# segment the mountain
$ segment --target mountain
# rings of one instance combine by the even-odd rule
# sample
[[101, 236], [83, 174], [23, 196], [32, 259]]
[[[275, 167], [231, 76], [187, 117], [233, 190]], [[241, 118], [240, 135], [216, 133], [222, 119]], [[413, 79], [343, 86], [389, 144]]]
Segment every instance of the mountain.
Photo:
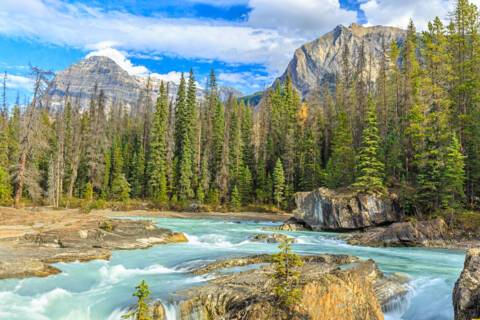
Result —
[[330, 32], [313, 41], [303, 45], [295, 51], [294, 56], [288, 65], [284, 73], [278, 80], [283, 82], [288, 74], [296, 87], [304, 97], [325, 83], [334, 86], [336, 75], [341, 72], [342, 58], [342, 54], [345, 44], [348, 48], [350, 53], [349, 64], [353, 69], [355, 64], [363, 43], [366, 60], [369, 67], [369, 57], [372, 57], [371, 70], [371, 79], [375, 80], [379, 71], [379, 62], [382, 57], [382, 42], [388, 47], [393, 40], [401, 45], [406, 35], [406, 31], [398, 28], [381, 26], [366, 27], [356, 24], [352, 24], [348, 27], [340, 25]]
[[[63, 104], [67, 95], [77, 101], [83, 107], [87, 107], [92, 96], [97, 89], [97, 92], [103, 91], [105, 95], [107, 103], [119, 103], [131, 107], [135, 106], [144, 95], [149, 81], [152, 92], [152, 98], [155, 99], [158, 94], [161, 79], [153, 77], [150, 78], [133, 76], [129, 74], [110, 58], [101, 56], [93, 56], [79, 62], [56, 74], [47, 91], [47, 97], [49, 105], [54, 107]], [[222, 99], [226, 100], [230, 94], [240, 98], [243, 94], [236, 89], [229, 87], [219, 87], [219, 94]], [[171, 99], [175, 98], [178, 87], [174, 82], [168, 82], [169, 86], [169, 94]], [[197, 89], [197, 97], [200, 101], [204, 99], [205, 93], [203, 89]]]

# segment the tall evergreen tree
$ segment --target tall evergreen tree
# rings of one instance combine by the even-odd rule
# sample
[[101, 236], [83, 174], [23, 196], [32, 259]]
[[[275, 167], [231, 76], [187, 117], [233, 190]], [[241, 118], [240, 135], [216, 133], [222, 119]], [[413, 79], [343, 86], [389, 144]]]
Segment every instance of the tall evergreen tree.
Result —
[[358, 174], [353, 185], [357, 189], [362, 192], [371, 193], [385, 193], [384, 176], [384, 165], [380, 158], [380, 142], [381, 142], [378, 129], [375, 105], [373, 99], [369, 96], [367, 115], [365, 126], [362, 136], [362, 143], [358, 155], [357, 170]]
[[162, 80], [160, 87], [159, 96], [158, 96], [153, 117], [150, 151], [151, 151], [148, 167], [149, 175], [149, 195], [156, 201], [160, 203], [165, 203], [168, 201], [167, 184], [167, 168], [168, 164], [167, 157], [168, 120], [169, 116], [168, 97], [168, 90]]
[[280, 159], [277, 159], [274, 170], [273, 175], [273, 198], [277, 207], [281, 207], [283, 202], [285, 199], [285, 181], [286, 183], [284, 172], [283, 165]]
[[330, 157], [327, 164], [326, 170], [327, 178], [326, 176], [327, 185], [332, 188], [344, 187], [350, 185], [353, 181], [354, 177], [355, 155], [353, 147], [353, 139], [346, 113], [341, 111], [338, 115], [337, 122], [333, 135], [331, 156]]

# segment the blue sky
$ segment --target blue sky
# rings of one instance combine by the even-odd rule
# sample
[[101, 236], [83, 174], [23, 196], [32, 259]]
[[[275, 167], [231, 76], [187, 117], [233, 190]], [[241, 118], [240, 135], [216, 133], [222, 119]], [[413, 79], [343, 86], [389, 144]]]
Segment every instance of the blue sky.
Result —
[[411, 16], [421, 30], [427, 22], [437, 15], [444, 19], [451, 7], [451, 1], [441, 0], [196, 0], [0, 0], [0, 68], [9, 74], [8, 80], [9, 98], [15, 97], [16, 93], [27, 94], [31, 83], [28, 78], [29, 64], [54, 71], [61, 70], [89, 55], [104, 55], [112, 58], [131, 74], [143, 76], [149, 73], [161, 78], [177, 81], [180, 73], [193, 68], [201, 85], [211, 68], [215, 69], [221, 84], [233, 86], [247, 94], [263, 89], [284, 71], [296, 48], [306, 42], [314, 39], [329, 31], [339, 24], [348, 25], [353, 22], [370, 25], [380, 24], [405, 27]]

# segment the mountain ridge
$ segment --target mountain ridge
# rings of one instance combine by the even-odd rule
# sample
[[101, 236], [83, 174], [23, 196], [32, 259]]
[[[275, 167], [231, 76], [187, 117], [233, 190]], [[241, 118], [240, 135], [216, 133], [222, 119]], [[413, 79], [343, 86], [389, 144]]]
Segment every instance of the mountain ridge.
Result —
[[362, 26], [353, 22], [348, 28], [340, 24], [331, 31], [312, 41], [306, 43], [296, 49], [292, 59], [287, 66], [285, 71], [276, 81], [284, 82], [288, 74], [294, 85], [304, 97], [308, 96], [313, 90], [317, 89], [326, 83], [332, 87], [335, 83], [336, 76], [342, 71], [342, 50], [346, 44], [350, 53], [350, 57], [349, 61], [350, 66], [354, 66], [359, 54], [360, 47], [364, 44], [366, 58], [373, 57], [371, 78], [374, 82], [379, 70], [378, 62], [382, 54], [382, 40], [387, 46], [393, 41], [401, 44], [406, 35], [406, 30], [398, 28], [385, 26]]
[[[107, 104], [119, 103], [131, 108], [144, 98], [148, 86], [150, 86], [152, 100], [157, 98], [161, 79], [154, 77], [142, 77], [131, 75], [113, 60], [111, 58], [103, 56], [91, 56], [76, 63], [57, 73], [47, 89], [47, 97], [48, 105], [54, 107], [63, 105], [66, 95], [74, 100], [83, 108], [87, 107], [92, 96], [97, 92], [103, 91]], [[231, 93], [234, 96], [239, 97], [243, 95], [240, 91], [230, 87], [225, 87], [219, 86], [219, 94], [222, 100], [226, 100]], [[165, 81], [169, 87], [169, 97], [171, 100], [175, 98], [178, 89], [178, 85], [172, 81]], [[203, 89], [197, 87], [197, 99], [201, 100], [204, 99], [205, 93]]]

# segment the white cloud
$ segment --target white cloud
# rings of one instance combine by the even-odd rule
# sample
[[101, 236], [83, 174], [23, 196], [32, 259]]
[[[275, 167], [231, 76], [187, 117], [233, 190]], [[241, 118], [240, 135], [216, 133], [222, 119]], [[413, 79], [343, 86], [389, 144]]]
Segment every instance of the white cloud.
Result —
[[[400, 1], [396, 0], [367, 0], [359, 7], [363, 10], [368, 21], [368, 25], [388, 25], [402, 28], [406, 28], [410, 19], [412, 18], [418, 30], [425, 30], [429, 21], [431, 21], [437, 16], [445, 22], [449, 20], [448, 15], [452, 11], [455, 1], [443, 0], [404, 0]], [[480, 5], [480, 0], [474, 0], [470, 2]]]
[[154, 78], [169, 82], [175, 82], [173, 83], [178, 84], [180, 83], [181, 75], [183, 73], [175, 71], [171, 71], [165, 74], [153, 73], [152, 72], [151, 77]]
[[190, 19], [171, 19], [156, 17], [145, 17], [117, 11], [104, 12], [100, 9], [77, 4], [70, 4], [57, 0], [1, 0], [0, 5], [0, 33], [17, 36], [25, 36], [51, 43], [89, 49], [98, 49], [98, 44], [113, 43], [116, 49], [136, 52], [173, 54], [188, 58], [216, 59], [229, 63], [258, 63], [266, 65], [272, 71], [279, 71], [284, 68], [295, 48], [300, 44], [299, 39], [282, 36], [277, 30], [256, 28], [250, 26], [214, 21], [205, 21]]
[[145, 66], [135, 66], [130, 60], [126, 58], [126, 53], [118, 50], [111, 47], [105, 47], [98, 50], [89, 53], [86, 57], [87, 58], [94, 56], [104, 56], [110, 58], [131, 75], [144, 77], [148, 75], [149, 71]]
[[260, 75], [252, 72], [220, 72], [217, 76], [217, 78], [222, 85], [236, 87], [241, 89], [245, 91], [249, 91], [249, 89], [258, 90], [264, 89], [264, 87], [269, 85], [273, 82], [274, 78], [273, 76]]
[[341, 8], [338, 0], [250, 0], [249, 5], [252, 9], [248, 19], [248, 23], [255, 27], [271, 28], [276, 29], [285, 34], [301, 36], [303, 38], [316, 38], [331, 30], [339, 24], [349, 25], [351, 23], [356, 21], [356, 11], [352, 11]]
[[[238, 4], [247, 4], [252, 9], [246, 22], [233, 22], [199, 19], [172, 19], [156, 16], [146, 17], [118, 11], [105, 11], [99, 8], [76, 3], [68, 3], [62, 0], [0, 0], [0, 34], [28, 37], [51, 43], [93, 50], [98, 54], [114, 57], [117, 52], [107, 51], [113, 48], [133, 54], [169, 54], [198, 59], [219, 60], [227, 63], [238, 64], [252, 63], [265, 65], [271, 74], [281, 74], [294, 52], [306, 39], [319, 36], [340, 23], [347, 24], [355, 20], [356, 12], [340, 9], [339, 0], [191, 0], [188, 1], [223, 6]], [[124, 64], [123, 67], [133, 72], [143, 72], [141, 70]]]
[[[7, 74], [7, 78], [6, 85], [7, 89], [21, 89], [30, 91], [33, 90], [34, 81], [32, 78], [21, 76], [9, 74]], [[2, 82], [3, 80], [3, 75], [2, 77]]]

